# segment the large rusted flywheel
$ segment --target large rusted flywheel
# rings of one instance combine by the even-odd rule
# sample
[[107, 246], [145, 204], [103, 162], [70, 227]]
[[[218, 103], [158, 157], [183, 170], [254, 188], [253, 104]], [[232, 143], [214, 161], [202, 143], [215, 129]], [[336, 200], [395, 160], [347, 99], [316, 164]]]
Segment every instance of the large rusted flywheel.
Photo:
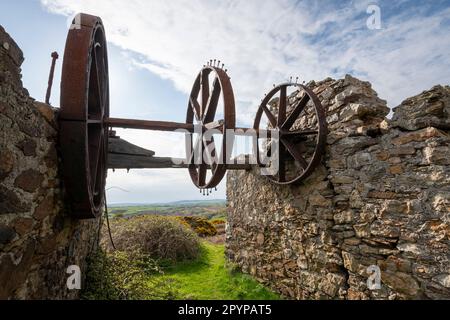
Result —
[[72, 26], [67, 38], [62, 73], [60, 111], [60, 144], [62, 156], [62, 167], [66, 192], [69, 200], [71, 214], [78, 218], [91, 218], [98, 217], [102, 212], [107, 171], [108, 137], [108, 128], [104, 120], [109, 117], [109, 85], [107, 47], [104, 27], [99, 17], [83, 14], [78, 16], [80, 23]]

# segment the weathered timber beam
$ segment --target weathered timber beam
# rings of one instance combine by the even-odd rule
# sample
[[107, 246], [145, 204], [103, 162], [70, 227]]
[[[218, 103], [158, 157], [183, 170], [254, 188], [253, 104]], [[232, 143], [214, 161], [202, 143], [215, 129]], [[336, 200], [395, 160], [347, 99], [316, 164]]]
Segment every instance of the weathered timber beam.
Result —
[[142, 156], [151, 157], [155, 155], [155, 151], [148, 150], [130, 143], [129, 142], [118, 137], [109, 137], [109, 143], [108, 150], [109, 154], [122, 154], [129, 155]]
[[[118, 137], [109, 137], [108, 158], [108, 169], [154, 169], [177, 168], [188, 168], [189, 164], [183, 163], [182, 159], [173, 159], [169, 157], [154, 157], [155, 152], [150, 150], [145, 149], [130, 143]], [[246, 164], [233, 164], [237, 161], [231, 161], [234, 163], [226, 165], [228, 170], [250, 170], [252, 165]]]
[[[182, 168], [186, 169], [190, 166], [187, 164], [182, 162], [181, 159], [174, 159], [167, 157], [150, 157], [138, 156], [115, 154], [108, 154], [108, 169], [161, 169], [178, 168]], [[250, 170], [253, 166], [249, 164], [228, 164], [227, 167], [228, 170]], [[175, 160], [179, 164], [175, 164]], [[210, 167], [208, 164], [208, 170]]]
[[107, 118], [104, 122], [111, 127], [130, 129], [140, 129], [160, 131], [175, 131], [181, 129], [186, 130], [189, 132], [194, 132], [194, 125], [190, 124], [173, 122], [161, 121], [138, 120], [134, 119]]
[[155, 169], [178, 168], [187, 168], [187, 165], [175, 165], [171, 158], [165, 157], [152, 157], [129, 155], [109, 153], [108, 158], [108, 169]]
[[[150, 150], [144, 149], [118, 137], [112, 136], [109, 138], [108, 153], [108, 169], [159, 169], [182, 168], [186, 169], [189, 168], [189, 164], [185, 163], [184, 159], [176, 159], [165, 157], [154, 157], [155, 152]], [[231, 164], [227, 164], [227, 170], [251, 170], [252, 165], [248, 164], [239, 164], [237, 159], [232, 159]], [[211, 169], [209, 165], [207, 169]], [[246, 158], [249, 159], [248, 155]]]

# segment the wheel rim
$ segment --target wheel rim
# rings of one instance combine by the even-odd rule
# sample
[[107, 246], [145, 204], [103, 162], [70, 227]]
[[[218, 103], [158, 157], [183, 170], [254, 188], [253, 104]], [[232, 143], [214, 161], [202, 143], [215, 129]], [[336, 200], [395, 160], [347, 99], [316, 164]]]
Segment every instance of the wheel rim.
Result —
[[67, 39], [63, 65], [61, 87], [60, 140], [63, 163], [63, 172], [67, 196], [70, 200], [72, 215], [78, 218], [94, 218], [100, 216], [104, 202], [104, 191], [107, 173], [108, 129], [103, 120], [109, 116], [109, 90], [107, 48], [105, 33], [101, 19], [90, 15], [80, 14], [81, 26], [70, 30]]
[[[201, 189], [207, 189], [216, 187], [222, 180], [226, 172], [226, 164], [230, 157], [232, 147], [234, 139], [233, 135], [227, 135], [227, 129], [235, 129], [235, 104], [233, 90], [231, 84], [230, 79], [224, 70], [211, 66], [207, 66], [202, 69], [195, 81], [189, 98], [186, 121], [187, 124], [194, 124], [197, 122], [201, 127], [201, 133], [194, 144], [194, 137], [192, 133], [186, 134], [186, 150], [187, 160], [189, 164], [189, 173], [194, 184]], [[208, 138], [205, 134], [206, 127], [215, 129], [222, 134], [221, 150], [218, 152], [216, 143], [214, 137]], [[223, 106], [223, 111], [224, 119], [216, 122], [217, 109], [221, 99]], [[211, 154], [210, 159], [203, 156], [205, 149], [211, 150], [205, 154]], [[213, 76], [214, 80], [210, 82], [210, 76]], [[228, 141], [228, 150], [227, 147], [227, 139], [233, 141]], [[208, 179], [208, 170], [210, 175]]]
[[[277, 142], [278, 150], [278, 157], [274, 160], [278, 162], [278, 170], [276, 174], [266, 176], [275, 183], [283, 185], [298, 183], [307, 178], [320, 163], [323, 154], [325, 149], [327, 130], [326, 118], [324, 109], [319, 99], [308, 87], [299, 84], [287, 83], [275, 87], [262, 101], [255, 118], [254, 129], [259, 131], [261, 123], [262, 116], [266, 115], [271, 128], [278, 132], [279, 142]], [[293, 129], [297, 121], [302, 118], [309, 106], [313, 108], [316, 121], [316, 128], [311, 128]], [[286, 90], [290, 87], [298, 88], [300, 97], [289, 115], [287, 113], [288, 98]], [[278, 112], [276, 116], [271, 112], [268, 107], [269, 102], [279, 94]], [[313, 151], [307, 158], [305, 151], [305, 141], [313, 141], [314, 145]], [[260, 152], [260, 142], [256, 138], [256, 153], [258, 164], [263, 167]], [[293, 160], [296, 170], [287, 167], [287, 160]]]

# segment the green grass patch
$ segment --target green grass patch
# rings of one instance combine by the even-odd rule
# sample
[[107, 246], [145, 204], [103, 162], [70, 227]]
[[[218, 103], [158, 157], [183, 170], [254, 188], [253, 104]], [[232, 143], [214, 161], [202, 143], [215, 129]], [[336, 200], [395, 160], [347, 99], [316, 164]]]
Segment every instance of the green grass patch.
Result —
[[249, 276], [232, 269], [226, 264], [224, 252], [224, 245], [217, 245], [203, 242], [201, 255], [198, 260], [191, 262], [182, 262], [164, 268], [164, 275], [155, 275], [162, 281], [176, 283], [177, 291], [177, 299], [219, 300], [272, 300], [281, 299], [278, 295], [270, 291]]

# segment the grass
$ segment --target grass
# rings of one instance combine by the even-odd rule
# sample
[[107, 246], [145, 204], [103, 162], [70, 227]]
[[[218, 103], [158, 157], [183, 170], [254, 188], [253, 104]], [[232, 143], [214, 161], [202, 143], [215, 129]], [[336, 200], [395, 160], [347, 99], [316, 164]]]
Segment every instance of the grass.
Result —
[[278, 295], [270, 291], [249, 276], [245, 275], [226, 266], [224, 251], [224, 245], [216, 245], [203, 241], [201, 258], [193, 262], [184, 262], [165, 268], [165, 275], [156, 276], [165, 281], [172, 281], [177, 284], [177, 290], [180, 299], [211, 300], [276, 300], [281, 298]]

